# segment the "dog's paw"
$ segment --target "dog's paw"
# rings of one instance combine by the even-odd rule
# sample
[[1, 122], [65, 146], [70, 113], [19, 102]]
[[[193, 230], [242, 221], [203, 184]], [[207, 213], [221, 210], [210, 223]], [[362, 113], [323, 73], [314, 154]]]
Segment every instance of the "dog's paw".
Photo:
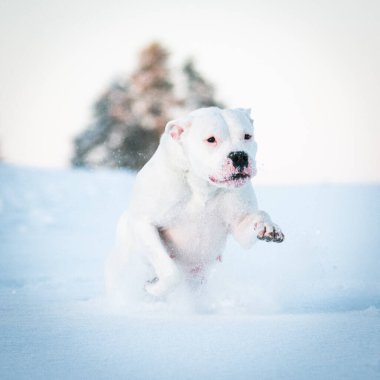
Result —
[[283, 241], [285, 237], [283, 233], [280, 228], [276, 225], [272, 223], [266, 223], [262, 222], [255, 225], [255, 231], [259, 240], [263, 240], [269, 242], [274, 242], [279, 243], [283, 242]]
[[155, 297], [163, 297], [167, 295], [169, 293], [179, 284], [180, 280], [180, 279], [179, 275], [171, 275], [160, 279], [156, 277], [152, 280], [147, 282], [144, 287], [146, 291], [146, 292]]

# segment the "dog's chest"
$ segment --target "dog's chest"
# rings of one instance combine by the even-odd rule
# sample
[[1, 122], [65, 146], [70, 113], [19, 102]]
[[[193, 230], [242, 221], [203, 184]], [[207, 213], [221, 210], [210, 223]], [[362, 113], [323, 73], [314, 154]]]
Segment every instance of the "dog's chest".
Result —
[[176, 214], [165, 227], [162, 228], [161, 233], [163, 240], [170, 252], [178, 261], [188, 265], [211, 262], [219, 256], [224, 246], [227, 234], [227, 227], [223, 220], [221, 213], [222, 209], [219, 197], [214, 197], [205, 201], [200, 197], [194, 195], [187, 200], [183, 201]]

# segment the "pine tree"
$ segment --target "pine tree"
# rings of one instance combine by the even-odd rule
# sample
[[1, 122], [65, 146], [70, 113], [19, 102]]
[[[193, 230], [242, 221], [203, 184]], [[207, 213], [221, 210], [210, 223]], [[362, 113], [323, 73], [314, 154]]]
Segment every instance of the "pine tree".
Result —
[[141, 168], [149, 159], [157, 148], [160, 136], [167, 122], [171, 116], [171, 111], [178, 104], [173, 92], [173, 86], [170, 80], [167, 64], [168, 53], [157, 43], [152, 43], [140, 53], [139, 67], [127, 83], [114, 83], [111, 87], [96, 103], [94, 109], [94, 116], [95, 120], [88, 129], [74, 140], [75, 151], [72, 163], [76, 166], [94, 166], [127, 167], [137, 170]]
[[94, 115], [95, 121], [80, 135], [74, 140], [75, 153], [71, 163], [75, 166], [116, 166], [115, 153], [118, 147], [115, 136], [120, 135], [127, 131], [128, 127], [124, 122], [123, 117], [124, 111], [128, 109], [127, 102], [127, 93], [126, 86], [119, 83], [113, 83], [108, 91], [105, 92], [96, 103], [94, 107]]
[[203, 78], [199, 72], [195, 69], [193, 60], [188, 60], [183, 67], [183, 72], [185, 77], [186, 83], [186, 88], [185, 107], [190, 111], [200, 108], [205, 107], [209, 107], [214, 106], [223, 107], [223, 105], [215, 100], [214, 95], [215, 91], [213, 86]]
[[134, 170], [140, 169], [151, 157], [159, 144], [159, 140], [167, 122], [179, 111], [183, 113], [202, 107], [221, 105], [214, 100], [214, 89], [195, 69], [192, 61], [188, 61], [184, 66], [182, 71], [186, 90], [185, 99], [179, 99], [174, 93], [174, 89], [167, 63], [168, 59], [168, 52], [158, 43], [152, 43], [140, 52], [137, 69], [128, 80], [115, 82], [109, 88], [94, 105], [94, 120], [87, 129], [74, 140], [74, 155], [71, 162], [75, 166], [86, 166], [127, 167]]

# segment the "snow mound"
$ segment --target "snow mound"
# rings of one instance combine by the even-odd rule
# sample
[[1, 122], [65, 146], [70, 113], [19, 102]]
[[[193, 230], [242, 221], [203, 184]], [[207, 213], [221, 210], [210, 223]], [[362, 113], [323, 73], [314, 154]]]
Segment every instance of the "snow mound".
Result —
[[[303, 379], [335, 378], [339, 379], [380, 378], [380, 236], [376, 232], [380, 217], [380, 185], [330, 185], [287, 187], [256, 187], [259, 203], [285, 231], [286, 239], [283, 244], [257, 243], [251, 251], [243, 251], [232, 239], [228, 242], [223, 262], [215, 266], [204, 295], [176, 292], [167, 302], [146, 300], [142, 308], [133, 313], [126, 310], [111, 310], [103, 299], [103, 269], [106, 256], [113, 246], [116, 221], [127, 205], [135, 176], [125, 171], [45, 170], [0, 165], [0, 364], [1, 378], [79, 378], [175, 379], [179, 377], [187, 379], [218, 378]], [[194, 300], [201, 302], [194, 308]]]

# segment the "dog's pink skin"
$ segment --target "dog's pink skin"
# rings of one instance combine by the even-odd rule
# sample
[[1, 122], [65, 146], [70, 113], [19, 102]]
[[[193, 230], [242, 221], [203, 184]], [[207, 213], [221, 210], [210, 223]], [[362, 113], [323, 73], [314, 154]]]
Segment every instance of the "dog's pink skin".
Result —
[[[229, 158], [227, 158], [225, 163], [222, 168], [220, 175], [210, 176], [209, 178], [213, 183], [222, 184], [229, 186], [236, 187], [241, 187], [256, 174], [256, 170], [253, 160], [249, 159], [248, 167], [246, 167], [241, 171], [233, 166], [232, 160]], [[237, 174], [243, 174], [247, 176], [245, 178], [233, 179], [232, 176]]]

